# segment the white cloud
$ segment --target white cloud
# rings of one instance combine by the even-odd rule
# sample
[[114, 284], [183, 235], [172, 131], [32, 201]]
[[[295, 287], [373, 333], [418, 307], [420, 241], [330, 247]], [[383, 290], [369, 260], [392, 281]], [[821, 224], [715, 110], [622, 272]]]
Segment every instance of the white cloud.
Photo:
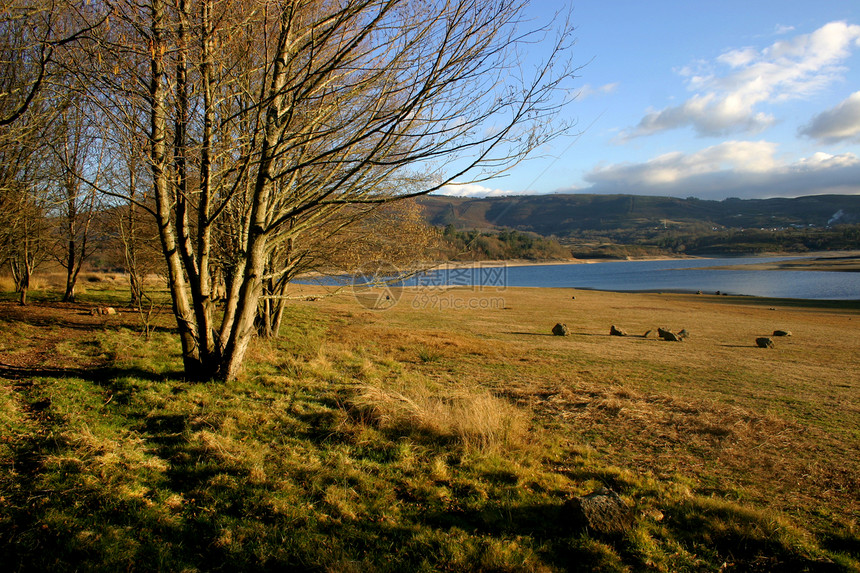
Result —
[[777, 155], [778, 145], [765, 141], [730, 141], [689, 154], [675, 152], [662, 155], [643, 163], [625, 163], [599, 166], [586, 175], [586, 180], [593, 185], [587, 192], [602, 193], [627, 193], [722, 199], [728, 197], [787, 197], [812, 194], [831, 193], [860, 194], [860, 158], [850, 153], [839, 155], [818, 153], [791, 163], [782, 162]]
[[531, 193], [528, 191], [515, 191], [499, 189], [494, 189], [473, 183], [465, 184], [457, 184], [453, 183], [442, 187], [436, 194], [457, 197], [493, 197], [515, 195], [524, 195]]
[[835, 143], [849, 140], [860, 141], [860, 91], [856, 91], [836, 106], [813, 117], [810, 123], [800, 129], [800, 134], [817, 140], [824, 143]]
[[587, 84], [577, 91], [576, 92], [576, 97], [581, 100], [589, 97], [605, 95], [613, 93], [619, 87], [619, 83], [611, 83], [596, 87]]
[[690, 126], [701, 136], [716, 136], [731, 133], [756, 133], [771, 125], [775, 120], [771, 114], [757, 109], [761, 104], [778, 102], [807, 97], [842, 78], [846, 72], [842, 63], [860, 44], [860, 25], [850, 25], [844, 22], [832, 22], [811, 33], [776, 42], [764, 49], [748, 47], [726, 51], [713, 62], [698, 62], [677, 72], [686, 79], [688, 89], [697, 92], [680, 105], [649, 112], [636, 127], [622, 134], [622, 139], [651, 135], [666, 130]]

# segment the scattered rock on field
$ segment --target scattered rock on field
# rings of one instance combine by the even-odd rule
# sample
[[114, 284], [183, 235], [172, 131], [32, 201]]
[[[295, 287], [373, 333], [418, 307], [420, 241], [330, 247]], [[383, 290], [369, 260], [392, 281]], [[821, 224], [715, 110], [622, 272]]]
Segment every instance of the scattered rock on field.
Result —
[[687, 338], [690, 336], [689, 332], [685, 329], [683, 329], [677, 333], [677, 336], [683, 339]]
[[629, 505], [614, 492], [606, 487], [584, 496], [575, 497], [565, 502], [565, 509], [574, 528], [585, 529], [590, 532], [605, 535], [614, 535], [623, 534], [633, 526], [633, 513]]
[[681, 342], [683, 339], [674, 333], [668, 330], [662, 328], [658, 328], [658, 336], [663, 339], [667, 341]]
[[771, 338], [767, 337], [760, 337], [755, 339], [756, 345], [761, 348], [773, 348], [774, 344]]
[[116, 315], [117, 311], [112, 307], [98, 307], [91, 309], [90, 313], [92, 316], [107, 315]]
[[772, 336], [792, 336], [792, 332], [785, 330], [774, 330]]
[[558, 336], [565, 336], [569, 335], [569, 331], [567, 325], [562, 323], [557, 323], [552, 330], [552, 334]]
[[615, 325], [611, 325], [610, 330], [610, 336], [627, 336], [627, 333], [621, 329], [617, 328]]

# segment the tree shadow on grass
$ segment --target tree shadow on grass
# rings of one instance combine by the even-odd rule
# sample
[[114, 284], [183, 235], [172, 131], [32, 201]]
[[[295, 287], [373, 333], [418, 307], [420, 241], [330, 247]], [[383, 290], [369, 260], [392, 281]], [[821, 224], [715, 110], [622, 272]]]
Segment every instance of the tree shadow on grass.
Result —
[[38, 378], [77, 378], [101, 385], [105, 385], [119, 378], [134, 378], [146, 381], [159, 382], [172, 379], [182, 380], [184, 376], [183, 371], [173, 371], [159, 372], [138, 368], [124, 368], [112, 366], [105, 366], [86, 368], [32, 367], [23, 367], [0, 363], [0, 378], [17, 381]]
[[[188, 415], [151, 411], [133, 406], [123, 413], [129, 429], [147, 445], [140, 450], [163, 460], [167, 468], [153, 473], [152, 461], [138, 460], [135, 454], [100, 452], [101, 429], [84, 430], [84, 444], [75, 436], [82, 433], [61, 416], [53, 416], [50, 399], [30, 405], [24, 396], [25, 415], [33, 422], [29, 432], [13, 436], [11, 470], [0, 479], [0, 494], [4, 499], [0, 514], [0, 560], [12, 571], [116, 570], [131, 569], [145, 570], [216, 569], [230, 562], [230, 556], [215, 543], [220, 531], [218, 520], [229, 514], [242, 515], [242, 504], [207, 502], [221, 511], [215, 512], [200, 506], [199, 498], [211, 495], [208, 483], [214, 475], [233, 473], [241, 479], [238, 469], [225, 466], [200, 444], [188, 438], [193, 426]], [[178, 500], [172, 516], [165, 510], [162, 500], [172, 497]], [[39, 385], [26, 382], [18, 385], [27, 394]]]
[[[0, 302], [0, 323], [4, 322], [11, 325], [18, 324], [24, 324], [36, 327], [58, 327], [73, 330], [91, 331], [96, 329], [104, 331], [117, 331], [123, 329], [135, 330], [141, 327], [139, 317], [135, 310], [127, 308], [118, 308], [116, 315], [93, 315], [91, 310], [97, 306], [93, 304], [50, 302], [37, 302], [22, 306], [17, 304]], [[176, 333], [177, 329], [176, 325], [165, 321], [160, 321], [155, 327], [160, 331]]]

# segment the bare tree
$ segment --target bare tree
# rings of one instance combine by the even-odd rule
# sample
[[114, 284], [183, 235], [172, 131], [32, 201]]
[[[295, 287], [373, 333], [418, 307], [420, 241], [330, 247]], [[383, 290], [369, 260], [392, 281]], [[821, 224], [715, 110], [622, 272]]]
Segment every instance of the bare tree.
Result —
[[[454, 180], [480, 180], [505, 169], [570, 127], [556, 120], [574, 71], [565, 58], [571, 42], [569, 25], [558, 28], [548, 60], [529, 69], [518, 50], [552, 31], [522, 31], [522, 2], [506, 0], [356, 0], [344, 4], [314, 0], [241, 2], [229, 0], [148, 0], [144, 5], [116, 0], [111, 34], [104, 41], [118, 60], [103, 63], [95, 89], [133, 98], [149, 118], [145, 129], [155, 210], [188, 378], [229, 380], [237, 375], [252, 337], [267, 274], [278, 272], [272, 257], [290, 243], [318, 237], [317, 230], [346, 213], [433, 191]], [[214, 285], [223, 276], [224, 298], [215, 296]], [[216, 300], [223, 303], [223, 312], [215, 313]]]
[[31, 104], [29, 113], [23, 115], [11, 126], [0, 128], [0, 202], [0, 264], [9, 265], [21, 305], [26, 304], [33, 272], [49, 257], [51, 242], [48, 214], [50, 206], [47, 191], [47, 165], [40, 151], [44, 149], [44, 142], [49, 136], [52, 113], [46, 101], [38, 99]]
[[28, 148], [25, 141], [18, 148], [17, 158], [21, 163], [6, 165], [8, 178], [4, 187], [4, 194], [0, 224], [0, 255], [5, 263], [9, 265], [21, 306], [26, 304], [33, 274], [50, 256], [52, 240], [48, 218], [49, 202], [42, 170], [44, 164], [36, 160]]
[[46, 86], [53, 86], [70, 62], [69, 52], [87, 38], [106, 18], [105, 14], [77, 2], [58, 0], [47, 2], [35, 0], [5, 0], [0, 5], [0, 256], [10, 264], [23, 305], [25, 302], [32, 272], [44, 259], [48, 252], [49, 239], [47, 221], [52, 207], [47, 195], [49, 177], [43, 152], [52, 135], [50, 129], [62, 104], [63, 90], [45, 90]]
[[103, 165], [103, 147], [97, 133], [93, 108], [87, 105], [86, 99], [75, 96], [71, 89], [67, 91], [65, 103], [54, 121], [52, 136], [47, 144], [53, 165], [54, 191], [53, 196], [58, 244], [54, 252], [66, 272], [66, 283], [63, 302], [74, 302], [77, 279], [84, 263], [94, 250], [94, 221], [100, 208], [99, 197], [96, 188], [87, 181], [100, 182]]
[[108, 19], [105, 11], [88, 9], [87, 4], [65, 0], [54, 0], [47, 2], [40, 0], [1, 0], [0, 5], [0, 127], [12, 125], [26, 113], [44, 86], [52, 81], [53, 74], [62, 69], [66, 50], [85, 39]]

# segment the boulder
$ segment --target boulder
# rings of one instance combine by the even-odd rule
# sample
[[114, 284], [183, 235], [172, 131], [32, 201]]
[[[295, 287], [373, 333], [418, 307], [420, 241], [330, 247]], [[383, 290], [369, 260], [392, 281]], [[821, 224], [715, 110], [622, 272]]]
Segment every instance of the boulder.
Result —
[[757, 346], [761, 348], [773, 348], [774, 344], [771, 338], [767, 337], [760, 337], [755, 340]]
[[618, 328], [614, 325], [611, 325], [610, 330], [610, 336], [627, 336], [626, 332]]
[[112, 307], [98, 307], [91, 309], [90, 314], [93, 316], [106, 315], [104, 316], [111, 315], [116, 315], [117, 311]]
[[574, 529], [587, 530], [589, 533], [610, 536], [623, 534], [631, 529], [633, 525], [633, 512], [630, 506], [614, 492], [606, 487], [586, 495], [572, 498], [565, 503], [564, 510]]
[[792, 336], [792, 332], [785, 330], [774, 330], [772, 336], [778, 337], [787, 336]]
[[668, 330], [662, 328], [658, 328], [658, 336], [663, 339], [667, 341], [681, 342], [683, 339], [676, 334]]
[[569, 335], [569, 331], [567, 325], [562, 323], [557, 323], [552, 329], [552, 334], [556, 336], [565, 336]]

